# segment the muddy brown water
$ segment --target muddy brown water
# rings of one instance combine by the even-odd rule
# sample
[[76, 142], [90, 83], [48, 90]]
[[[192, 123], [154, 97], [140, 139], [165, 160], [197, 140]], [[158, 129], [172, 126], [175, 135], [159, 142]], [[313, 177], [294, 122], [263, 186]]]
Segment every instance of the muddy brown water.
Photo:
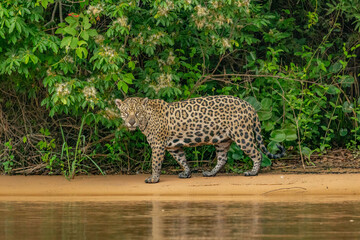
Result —
[[0, 199], [0, 239], [136, 239], [298, 239], [360, 239], [360, 200], [356, 197], [348, 198], [323, 196], [314, 198], [310, 197], [305, 198], [280, 196], [275, 198], [230, 197], [226, 199], [214, 199], [204, 196], [198, 199], [184, 198], [178, 196], [173, 198], [148, 200], [145, 198], [128, 201], [125, 197], [120, 200], [108, 198], [102, 198], [75, 200], [55, 197], [44, 201], [40, 199], [28, 200]]

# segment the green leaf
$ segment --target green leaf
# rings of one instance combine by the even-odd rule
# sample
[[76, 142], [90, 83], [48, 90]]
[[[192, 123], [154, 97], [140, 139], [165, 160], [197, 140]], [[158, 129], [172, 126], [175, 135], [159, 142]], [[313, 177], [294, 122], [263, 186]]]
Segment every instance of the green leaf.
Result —
[[255, 97], [251, 96], [247, 97], [244, 100], [246, 101], [253, 106], [256, 111], [260, 110], [261, 108], [261, 104]]
[[83, 21], [83, 25], [85, 30], [89, 29], [91, 27], [91, 23], [89, 23], [89, 18], [88, 17], [84, 17]]
[[27, 141], [27, 137], [25, 135], [22, 140], [23, 140], [23, 143], [26, 143]]
[[329, 72], [334, 73], [335, 73], [339, 72], [342, 68], [342, 64], [339, 62], [338, 62], [334, 63], [334, 64], [330, 66], [329, 71]]
[[12, 33], [15, 27], [15, 20], [12, 19], [13, 22], [11, 24], [9, 28], [9, 34]]
[[309, 159], [310, 159], [311, 156], [313, 152], [310, 148], [306, 147], [301, 147], [301, 153]]
[[85, 30], [89, 29], [91, 26], [91, 25], [88, 21], [86, 24], [85, 22], [83, 26]]
[[88, 41], [89, 37], [89, 33], [88, 35], [87, 31], [82, 31], [80, 35], [80, 37], [84, 39], [86, 41]]
[[117, 81], [119, 79], [118, 75], [114, 74], [112, 74], [111, 77], [114, 81]]
[[132, 84], [132, 79], [133, 81], [134, 77], [132, 73], [126, 73], [128, 74], [124, 74], [122, 79], [124, 79], [122, 80], [128, 84]]
[[94, 29], [89, 29], [88, 31], [87, 29], [87, 34], [91, 37], [97, 36], [98, 34], [96, 30]]
[[271, 159], [270, 159], [264, 154], [262, 154], [262, 158], [261, 167], [266, 167], [271, 166], [272, 162]]
[[41, 5], [44, 6], [42, 7], [46, 9], [48, 4], [48, 0], [41, 0]]
[[123, 84], [122, 87], [123, 90], [126, 94], [128, 92], [128, 88], [129, 88], [127, 84]]
[[26, 65], [29, 61], [30, 57], [31, 56], [27, 55], [26, 54], [24, 62]]
[[235, 153], [233, 153], [232, 156], [233, 159], [236, 160], [240, 160], [241, 158], [241, 156], [239, 154]]
[[262, 98], [261, 104], [261, 108], [265, 110], [269, 110], [272, 106], [272, 99], [268, 98], [264, 98], [263, 100]]
[[71, 41], [70, 45], [71, 49], [76, 49], [77, 47], [78, 39], [74, 37], [71, 39]]
[[122, 89], [126, 94], [128, 91], [128, 86], [125, 82], [121, 81], [119, 81], [118, 84], [118, 88], [119, 90]]
[[297, 133], [295, 125], [294, 128], [283, 129], [283, 131], [285, 134], [286, 135], [285, 140], [288, 141], [293, 141], [297, 139]]
[[136, 69], [135, 68], [135, 62], [131, 61], [128, 63], [128, 67], [132, 70]]
[[30, 58], [35, 65], [38, 61], [40, 59], [38, 57], [34, 55], [30, 55]]
[[353, 106], [352, 102], [351, 104], [347, 101], [345, 101], [342, 107], [343, 112], [346, 113], [351, 113], [353, 110]]
[[341, 134], [339, 135], [343, 137], [346, 136], [348, 133], [348, 129], [346, 128], [341, 128], [339, 132]]
[[21, 33], [21, 25], [17, 22], [16, 21], [15, 25], [18, 32]]
[[64, 28], [64, 31], [69, 34], [73, 36], [75, 36], [77, 32], [74, 28], [72, 28], [69, 26], [68, 26]]
[[72, 17], [68, 16], [70, 17], [66, 17], [65, 20], [67, 23], [72, 24], [76, 23], [76, 20]]
[[80, 40], [80, 42], [79, 40], [77, 44], [79, 47], [83, 45], [87, 45], [87, 42], [86, 42], [82, 40]]
[[327, 91], [327, 93], [328, 93], [332, 95], [336, 95], [340, 93], [340, 91], [336, 86], [332, 85], [330, 85]]
[[192, 58], [195, 54], [196, 52], [196, 48], [192, 47], [191, 50], [191, 52], [189, 56]]
[[58, 28], [55, 32], [55, 34], [64, 34], [64, 30], [62, 28]]
[[73, 38], [69, 36], [64, 38], [63, 38], [61, 42], [60, 47], [63, 48], [69, 45], [72, 39]]
[[266, 121], [268, 122], [265, 122], [263, 126], [264, 126], [264, 130], [268, 132], [269, 131], [273, 130], [274, 128], [274, 122], [270, 121]]
[[81, 59], [83, 58], [87, 58], [88, 53], [87, 49], [86, 49], [82, 47], [78, 47], [76, 50], [76, 52], [77, 56]]
[[350, 87], [354, 82], [354, 77], [353, 77], [349, 75], [345, 75], [343, 76], [339, 79], [339, 83], [341, 83], [343, 87]]
[[270, 111], [260, 111], [258, 112], [259, 120], [262, 121], [263, 121], [271, 119], [272, 115], [272, 112]]
[[277, 142], [281, 142], [285, 141], [286, 137], [286, 135], [283, 130], [276, 130], [272, 131], [271, 135], [270, 140]]

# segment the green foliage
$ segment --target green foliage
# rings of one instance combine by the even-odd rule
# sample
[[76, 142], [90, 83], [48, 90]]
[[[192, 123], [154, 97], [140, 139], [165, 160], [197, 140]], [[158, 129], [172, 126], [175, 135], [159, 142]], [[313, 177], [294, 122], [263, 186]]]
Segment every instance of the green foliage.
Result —
[[[360, 108], [358, 75], [360, 16], [358, 12], [359, 0], [307, 1], [226, 1], [178, 0], [174, 1], [90, 0], [76, 2], [45, 0], [29, 1], [17, 0], [0, 2], [0, 81], [4, 92], [14, 88], [17, 94], [27, 94], [29, 100], [39, 103], [49, 111], [49, 122], [56, 120], [58, 124], [46, 127], [54, 136], [45, 137], [34, 144], [50, 172], [60, 171], [72, 178], [76, 172], [91, 169], [90, 165], [101, 171], [100, 164], [106, 165], [113, 164], [122, 172], [144, 171], [150, 168], [150, 149], [140, 132], [129, 133], [120, 126], [119, 114], [113, 102], [116, 97], [137, 96], [163, 99], [170, 102], [199, 96], [224, 94], [241, 97], [254, 106], [262, 123], [262, 132], [269, 151], [276, 152], [276, 143], [295, 148], [295, 153], [308, 157], [314, 152], [322, 152], [335, 147], [359, 148], [360, 130], [359, 124]], [[187, 156], [199, 166], [204, 159], [212, 159], [212, 151], [205, 147], [189, 150]], [[20, 165], [16, 155], [10, 153], [9, 146], [3, 145], [0, 149], [5, 157], [2, 161], [3, 170], [9, 173], [14, 165]], [[232, 147], [229, 156], [230, 167], [240, 160], [250, 167], [251, 163], [238, 148]], [[67, 116], [77, 119], [76, 134], [69, 134], [72, 130], [59, 127]], [[10, 143], [10, 135], [0, 132], [1, 142]], [[33, 139], [26, 135], [23, 144], [32, 144]], [[116, 138], [105, 138], [114, 131]], [[270, 165], [270, 160], [264, 158], [264, 165]]]
[[46, 168], [50, 170], [50, 174], [54, 173], [53, 172], [53, 168], [61, 167], [62, 170], [63, 168], [63, 164], [58, 157], [55, 150], [56, 149], [56, 145], [55, 141], [56, 141], [54, 138], [49, 141], [46, 138], [50, 136], [50, 133], [48, 129], [46, 129], [40, 128], [40, 133], [44, 136], [44, 140], [39, 141], [37, 145], [41, 154], [41, 157], [42, 161], [46, 163]]
[[61, 153], [61, 159], [66, 159], [67, 166], [63, 166], [66, 164], [62, 164], [63, 168], [63, 173], [67, 179], [71, 179], [79, 172], [87, 172], [83, 165], [82, 167], [82, 162], [86, 160], [90, 160], [94, 165], [100, 172], [100, 173], [104, 175], [104, 173], [97, 163], [81, 149], [81, 145], [85, 145], [85, 137], [83, 134], [83, 130], [86, 119], [90, 116], [94, 117], [94, 114], [90, 113], [83, 117], [77, 137], [75, 145], [75, 148], [71, 147], [66, 140], [64, 134], [62, 127], [61, 131], [63, 142]]
[[8, 174], [12, 172], [11, 171], [14, 165], [14, 154], [12, 153], [13, 147], [11, 143], [11, 138], [9, 141], [4, 144], [4, 147], [2, 155], [5, 155], [4, 159], [2, 159], [2, 166], [4, 170], [4, 172]]

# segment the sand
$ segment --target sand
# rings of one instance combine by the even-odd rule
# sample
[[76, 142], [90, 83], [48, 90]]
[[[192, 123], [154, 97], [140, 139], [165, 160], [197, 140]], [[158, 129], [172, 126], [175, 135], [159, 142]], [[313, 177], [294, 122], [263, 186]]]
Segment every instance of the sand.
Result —
[[276, 196], [281, 199], [285, 198], [294, 200], [310, 198], [314, 196], [331, 196], [335, 198], [349, 197], [360, 200], [360, 174], [260, 174], [259, 176], [251, 177], [222, 175], [211, 178], [205, 178], [200, 175], [194, 175], [189, 179], [180, 179], [173, 175], [162, 175], [159, 184], [145, 184], [144, 179], [149, 175], [120, 175], [98, 176], [78, 176], [70, 181], [61, 176], [0, 176], [0, 200], [25, 200], [44, 201], [51, 200], [101, 200], [147, 200], [156, 199], [175, 200], [185, 198], [189, 200], [194, 199], [226, 199], [267, 198], [271, 196]]

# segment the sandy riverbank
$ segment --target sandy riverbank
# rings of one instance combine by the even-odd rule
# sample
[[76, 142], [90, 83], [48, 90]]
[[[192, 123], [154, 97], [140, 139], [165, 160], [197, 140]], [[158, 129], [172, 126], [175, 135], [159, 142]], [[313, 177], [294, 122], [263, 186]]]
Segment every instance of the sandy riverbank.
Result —
[[283, 196], [296, 198], [310, 196], [327, 196], [331, 195], [341, 197], [349, 196], [360, 199], [360, 174], [301, 174], [297, 175], [293, 174], [289, 175], [283, 174], [261, 174], [255, 177], [234, 176], [222, 175], [212, 178], [205, 178], [200, 175], [195, 175], [189, 179], [180, 179], [173, 175], [162, 175], [160, 184], [145, 184], [144, 180], [148, 175], [121, 175], [99, 176], [78, 176], [74, 179], [70, 181], [66, 180], [63, 176], [0, 176], [0, 199], [21, 200], [29, 199], [40, 200], [70, 198], [87, 198], [100, 199], [104, 200], [114, 198], [139, 200], [164, 198], [175, 199], [179, 197], [211, 199], [213, 198], [240, 197], [246, 197]]

